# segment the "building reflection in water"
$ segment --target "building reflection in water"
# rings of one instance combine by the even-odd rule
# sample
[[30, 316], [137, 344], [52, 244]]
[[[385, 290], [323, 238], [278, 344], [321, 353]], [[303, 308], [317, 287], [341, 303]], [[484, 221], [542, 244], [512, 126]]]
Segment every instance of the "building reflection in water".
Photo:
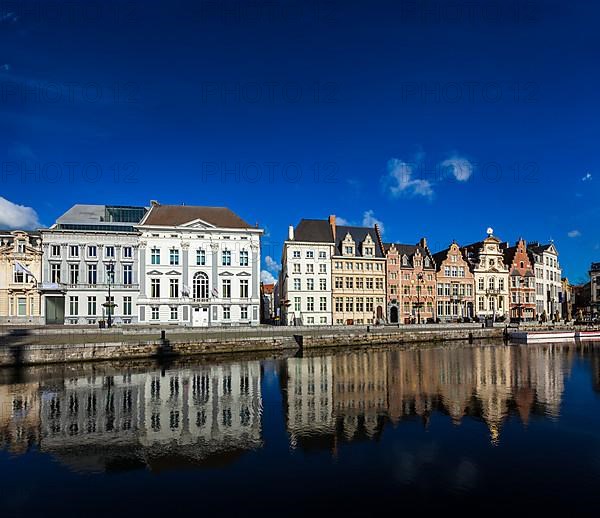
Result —
[[[134, 363], [126, 367], [103, 364], [47, 367], [21, 370], [17, 381], [8, 377], [7, 371], [0, 371], [0, 448], [19, 455], [33, 446], [59, 459], [72, 469], [84, 471], [121, 470], [139, 468], [159, 470], [189, 466], [220, 466], [263, 446], [262, 393], [262, 369], [260, 361], [205, 364], [181, 363], [165, 369], [146, 363]], [[585, 355], [590, 361], [594, 388], [600, 391], [600, 354], [590, 345], [464, 347], [456, 346], [400, 350], [373, 349], [280, 360], [278, 373], [286, 428], [292, 448], [328, 450], [335, 454], [339, 443], [377, 439], [386, 426], [397, 427], [405, 420], [418, 419], [427, 427], [433, 412], [448, 416], [456, 426], [468, 418], [485, 422], [492, 444], [499, 443], [504, 422], [512, 414], [526, 426], [534, 415], [558, 420], [566, 379], [575, 355]]]
[[51, 453], [76, 470], [98, 470], [146, 467], [155, 470], [198, 464], [217, 465], [234, 459], [244, 452], [262, 447], [262, 407], [260, 363], [256, 361], [217, 365], [208, 365], [146, 372], [102, 373], [93, 369], [88, 375], [33, 383], [0, 386], [2, 401], [0, 424], [4, 446], [16, 452], [25, 451], [28, 444], [37, 443], [41, 451]]
[[491, 346], [486, 347], [445, 347], [390, 351], [378, 350], [342, 352], [326, 356], [288, 359], [282, 367], [281, 375], [288, 432], [292, 448], [319, 445], [335, 450], [338, 442], [378, 437], [388, 421], [393, 427], [406, 418], [420, 418], [426, 427], [433, 411], [450, 416], [454, 424], [459, 425], [466, 416], [484, 421], [488, 426], [491, 443], [498, 444], [503, 421], [514, 412], [526, 426], [532, 413], [557, 420], [566, 377], [569, 371], [575, 348], [571, 346], [533, 347]]

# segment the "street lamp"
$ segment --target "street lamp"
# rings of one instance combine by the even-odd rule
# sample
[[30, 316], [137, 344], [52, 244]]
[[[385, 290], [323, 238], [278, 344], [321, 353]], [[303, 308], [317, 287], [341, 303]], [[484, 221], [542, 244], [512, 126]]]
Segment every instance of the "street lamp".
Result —
[[108, 264], [107, 272], [108, 278], [108, 291], [107, 312], [108, 310], [107, 326], [109, 329], [112, 325], [112, 308], [113, 306], [111, 296], [111, 285], [114, 279], [114, 262], [111, 260]]
[[[423, 274], [418, 272], [417, 276], [417, 280], [420, 282], [416, 284], [417, 302], [416, 306], [417, 310], [417, 323], [419, 324], [421, 323], [420, 310], [421, 306], [420, 295], [421, 286], [424, 282]], [[412, 285], [415, 285], [415, 281], [414, 279], [410, 281]]]

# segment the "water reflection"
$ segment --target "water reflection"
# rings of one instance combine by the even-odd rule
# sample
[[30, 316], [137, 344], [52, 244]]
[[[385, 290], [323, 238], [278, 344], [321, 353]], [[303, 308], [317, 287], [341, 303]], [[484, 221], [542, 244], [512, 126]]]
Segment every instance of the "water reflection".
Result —
[[532, 413], [554, 419], [559, 417], [561, 400], [575, 348], [559, 345], [531, 347], [493, 346], [487, 347], [449, 347], [425, 349], [382, 351], [360, 351], [288, 360], [282, 367], [281, 377], [286, 401], [286, 422], [292, 448], [321, 446], [335, 449], [336, 440], [350, 441], [361, 438], [376, 438], [388, 422], [395, 426], [404, 419], [419, 417], [426, 426], [434, 411], [449, 415], [456, 425], [466, 416], [483, 420], [488, 425], [491, 443], [498, 444], [502, 422], [514, 411], [526, 425]]
[[[227, 465], [249, 451], [263, 449], [263, 368], [260, 361], [173, 364], [167, 368], [143, 362], [125, 365], [95, 364], [22, 369], [18, 379], [11, 379], [9, 371], [0, 371], [0, 447], [17, 456], [34, 447], [78, 471], [106, 471], [143, 468], [155, 471], [188, 467]], [[422, 422], [426, 428], [434, 412], [447, 417], [455, 426], [472, 419], [486, 422], [491, 444], [499, 444], [505, 419], [515, 415], [526, 427], [532, 416], [559, 420], [566, 379], [577, 354], [589, 358], [594, 389], [600, 391], [600, 356], [593, 345], [513, 346], [462, 347], [456, 346], [438, 348], [348, 351], [279, 360], [274, 375], [279, 377], [279, 385], [265, 385], [281, 393], [283, 416], [271, 415], [272, 428], [283, 418], [290, 446], [294, 449], [329, 451], [335, 455], [339, 444], [378, 439], [386, 427], [397, 428], [406, 420]], [[474, 478], [474, 467], [466, 459], [456, 474], [464, 487]], [[415, 451], [406, 451], [403, 458], [413, 464]], [[268, 411], [278, 413], [280, 407], [272, 406]]]

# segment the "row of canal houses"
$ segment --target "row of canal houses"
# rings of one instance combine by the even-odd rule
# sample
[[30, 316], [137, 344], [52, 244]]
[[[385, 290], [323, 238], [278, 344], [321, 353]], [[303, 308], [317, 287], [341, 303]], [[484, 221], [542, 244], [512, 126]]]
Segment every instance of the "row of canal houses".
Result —
[[[148, 207], [75, 204], [50, 227], [36, 231], [0, 232], [0, 323], [99, 325], [110, 319], [115, 324], [166, 324], [201, 327], [216, 326], [252, 326], [261, 323], [260, 242], [263, 230], [247, 222], [226, 207], [162, 205], [154, 200]], [[303, 219], [289, 234], [283, 246], [280, 276], [275, 295], [280, 323], [291, 325], [336, 325], [452, 321], [486, 317], [531, 319], [561, 316], [561, 273], [555, 246], [519, 241], [511, 247], [489, 231], [485, 240], [465, 246], [454, 243], [433, 255], [424, 238], [414, 245], [384, 242], [378, 227], [359, 227], [336, 224], [335, 215], [323, 220]]]
[[555, 244], [528, 243], [522, 238], [512, 245], [499, 239], [490, 228], [482, 241], [466, 245], [453, 242], [444, 250], [432, 254], [424, 237], [417, 244], [385, 243], [378, 227], [357, 227], [336, 224], [335, 215], [325, 220], [303, 219], [295, 228], [290, 225], [283, 248], [281, 269], [278, 282], [282, 322], [289, 325], [335, 325], [389, 323], [419, 323], [441, 321], [461, 321], [484, 318], [525, 320], [562, 318], [561, 297], [561, 272]]

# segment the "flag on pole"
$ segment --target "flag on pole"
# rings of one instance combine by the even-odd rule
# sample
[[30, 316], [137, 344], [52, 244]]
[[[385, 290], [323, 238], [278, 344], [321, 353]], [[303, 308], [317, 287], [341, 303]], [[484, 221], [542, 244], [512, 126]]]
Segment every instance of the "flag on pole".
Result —
[[16, 261], [15, 264], [15, 272], [19, 273], [20, 272], [29, 275], [35, 279], [34, 275], [27, 267], [23, 266], [20, 262]]

